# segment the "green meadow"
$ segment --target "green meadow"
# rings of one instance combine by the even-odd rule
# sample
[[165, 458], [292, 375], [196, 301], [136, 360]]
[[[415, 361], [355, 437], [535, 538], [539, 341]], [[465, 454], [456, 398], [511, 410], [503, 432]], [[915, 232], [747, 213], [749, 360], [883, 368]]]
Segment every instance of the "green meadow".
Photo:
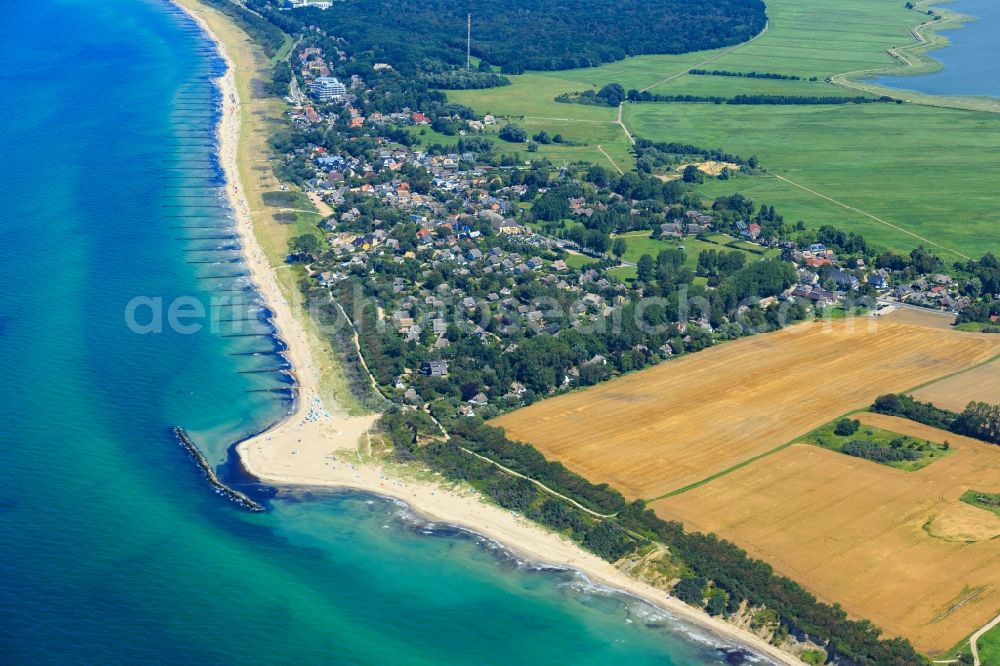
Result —
[[[756, 154], [768, 173], [760, 176], [742, 176], [726, 181], [709, 180], [700, 188], [706, 199], [739, 191], [776, 207], [789, 221], [803, 220], [810, 228], [830, 224], [861, 233], [879, 246], [904, 251], [922, 243], [951, 260], [1000, 250], [1000, 235], [994, 231], [1000, 220], [996, 183], [1000, 183], [998, 116], [994, 113], [911, 104], [742, 106], [697, 103], [625, 103], [621, 120], [634, 136], [720, 148], [745, 156]], [[750, 42], [726, 49], [677, 55], [635, 57], [596, 68], [551, 72], [535, 72], [511, 77], [514, 85], [490, 90], [448, 91], [451, 99], [522, 125], [532, 134], [542, 129], [564, 135], [579, 146], [542, 146], [538, 154], [557, 161], [586, 160], [627, 171], [635, 164], [626, 135], [616, 122], [617, 108], [555, 103], [555, 95], [613, 83], [656, 93], [725, 96], [744, 94], [823, 96], [856, 96], [856, 91], [823, 80], [838, 74], [902, 66], [886, 50], [914, 42], [909, 30], [928, 18], [896, 0], [767, 0], [769, 29]], [[818, 82], [687, 75], [689, 68], [743, 72], [768, 72], [819, 78]], [[525, 145], [506, 144], [508, 150], [525, 150]]]
[[777, 207], [788, 220], [803, 220], [809, 226], [831, 223], [861, 233], [878, 244], [900, 250], [923, 244], [954, 259], [1000, 249], [1000, 236], [994, 232], [1000, 218], [996, 188], [1000, 180], [1000, 132], [994, 131], [1000, 118], [990, 113], [894, 104], [793, 106], [723, 106], [708, 104], [626, 104], [624, 120], [636, 136], [677, 140], [702, 146], [717, 147], [745, 156], [755, 153], [770, 175], [711, 182], [703, 191], [709, 196], [738, 190]]
[[745, 254], [747, 262], [776, 256], [780, 253], [774, 249], [768, 249], [721, 234], [716, 235], [707, 240], [690, 237], [683, 239], [662, 240], [657, 238], [652, 238], [649, 231], [628, 232], [620, 235], [626, 241], [627, 249], [621, 260], [627, 263], [637, 263], [642, 255], [647, 254], [655, 259], [661, 250], [681, 248], [685, 251], [685, 265], [692, 269], [696, 269], [698, 256], [701, 251], [712, 250], [726, 252], [738, 250]]
[[986, 665], [995, 664], [1000, 664], [1000, 625], [990, 630], [980, 637], [977, 644], [981, 663]]
[[839, 73], [892, 66], [895, 62], [886, 52], [887, 48], [912, 42], [908, 30], [921, 22], [922, 17], [895, 0], [838, 0], [834, 3], [820, 0], [765, 0], [770, 23], [767, 31], [751, 42], [716, 59], [709, 68], [736, 71], [763, 71], [823, 78]]

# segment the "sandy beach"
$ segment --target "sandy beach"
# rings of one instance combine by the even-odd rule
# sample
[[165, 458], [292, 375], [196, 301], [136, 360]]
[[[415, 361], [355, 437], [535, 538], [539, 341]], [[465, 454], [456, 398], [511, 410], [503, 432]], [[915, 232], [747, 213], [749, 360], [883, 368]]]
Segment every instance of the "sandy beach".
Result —
[[239, 93], [235, 80], [231, 49], [212, 31], [212, 23], [229, 20], [193, 0], [174, 0], [208, 32], [227, 64], [227, 72], [219, 81], [224, 107], [219, 127], [220, 159], [227, 179], [226, 189], [234, 211], [247, 262], [257, 287], [274, 315], [274, 323], [288, 347], [286, 354], [298, 382], [299, 398], [292, 413], [274, 427], [240, 444], [238, 450], [245, 469], [265, 482], [282, 487], [322, 487], [355, 489], [406, 502], [415, 512], [431, 520], [456, 525], [495, 540], [525, 558], [537, 562], [577, 570], [593, 582], [635, 596], [720, 637], [724, 642], [744, 646], [781, 664], [801, 664], [799, 660], [750, 633], [696, 610], [662, 591], [634, 579], [562, 537], [480, 498], [472, 489], [453, 491], [433, 482], [394, 477], [378, 463], [361, 463], [357, 448], [377, 416], [348, 416], [336, 405], [324, 404], [308, 331], [294, 314], [279, 286], [275, 268], [267, 260], [255, 235], [249, 207], [239, 181], [238, 158], [241, 118]]

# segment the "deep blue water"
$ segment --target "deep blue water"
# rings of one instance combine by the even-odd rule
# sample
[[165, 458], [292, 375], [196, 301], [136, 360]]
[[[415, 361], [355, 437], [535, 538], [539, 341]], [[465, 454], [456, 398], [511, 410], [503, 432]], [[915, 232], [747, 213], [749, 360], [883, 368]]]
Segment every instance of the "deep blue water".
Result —
[[247, 285], [223, 200], [212, 137], [218, 99], [210, 81], [222, 66], [194, 24], [163, 0], [43, 0], [3, 4], [0, 16], [0, 309], [0, 664], [223, 663], [476, 663], [681, 664], [722, 663], [715, 644], [639, 602], [590, 588], [572, 573], [543, 571], [518, 563], [491, 545], [445, 528], [422, 525], [396, 504], [366, 496], [334, 493], [311, 497], [284, 493], [268, 500], [269, 512], [250, 515], [211, 492], [168, 428], [183, 424], [224, 474], [229, 443], [278, 419], [289, 407], [286, 393], [257, 391], [287, 386], [277, 341], [266, 335], [231, 337], [239, 322], [221, 323], [218, 331], [138, 333], [128, 327], [125, 312], [136, 297], [163, 301], [234, 293], [244, 300], [229, 319], [259, 316]]
[[997, 36], [1000, 31], [1000, 3], [995, 0], [959, 0], [941, 7], [977, 18], [961, 27], [940, 32], [950, 40], [949, 46], [931, 51], [929, 55], [943, 64], [943, 69], [929, 74], [913, 76], [884, 76], [870, 80], [875, 84], [902, 90], [909, 90], [932, 95], [965, 96], [987, 96], [1000, 97], [1000, 40]]

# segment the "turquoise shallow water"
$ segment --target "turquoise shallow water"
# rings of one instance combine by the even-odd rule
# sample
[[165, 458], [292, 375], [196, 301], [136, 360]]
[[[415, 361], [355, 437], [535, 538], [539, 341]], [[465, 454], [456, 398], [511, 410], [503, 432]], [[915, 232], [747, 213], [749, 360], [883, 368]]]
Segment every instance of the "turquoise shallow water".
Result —
[[948, 46], [930, 52], [930, 56], [942, 63], [944, 68], [932, 73], [914, 76], [885, 76], [873, 79], [873, 83], [892, 88], [915, 91], [932, 95], [1000, 97], [1000, 40], [996, 39], [1000, 27], [1000, 4], [994, 0], [959, 0], [941, 7], [975, 17], [976, 20], [965, 24], [960, 28], [948, 30], [942, 32], [950, 41]]
[[[277, 495], [264, 514], [247, 514], [212, 492], [168, 431], [175, 423], [186, 426], [224, 476], [239, 482], [226, 463], [229, 444], [279, 418], [289, 407], [285, 394], [252, 390], [285, 386], [281, 372], [244, 372], [280, 368], [279, 343], [266, 335], [231, 337], [237, 322], [192, 334], [136, 334], [125, 321], [131, 299], [237, 294], [246, 302], [224, 318], [257, 317], [257, 306], [245, 288], [212, 154], [216, 98], [210, 79], [222, 66], [191, 22], [160, 0], [45, 0], [34, 3], [6, 3], [0, 13], [0, 196], [0, 452], [0, 662], [7, 664], [220, 663], [467, 663], [692, 664], [725, 662], [717, 643], [624, 596], [592, 589], [572, 573], [543, 571], [512, 559], [494, 545], [445, 527], [424, 525], [395, 503], [357, 494]], [[246, 491], [265, 499], [267, 489], [245, 484]]]

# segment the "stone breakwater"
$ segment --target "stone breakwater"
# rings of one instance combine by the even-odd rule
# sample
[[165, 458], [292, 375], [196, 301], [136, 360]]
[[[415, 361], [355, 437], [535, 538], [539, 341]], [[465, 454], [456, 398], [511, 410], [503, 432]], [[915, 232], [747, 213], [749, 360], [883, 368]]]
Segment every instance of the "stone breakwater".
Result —
[[257, 512], [263, 512], [265, 507], [241, 492], [233, 489], [222, 483], [207, 459], [193, 442], [182, 427], [176, 425], [172, 430], [179, 443], [186, 449], [207, 479], [210, 486], [219, 494], [227, 498], [248, 511]]

